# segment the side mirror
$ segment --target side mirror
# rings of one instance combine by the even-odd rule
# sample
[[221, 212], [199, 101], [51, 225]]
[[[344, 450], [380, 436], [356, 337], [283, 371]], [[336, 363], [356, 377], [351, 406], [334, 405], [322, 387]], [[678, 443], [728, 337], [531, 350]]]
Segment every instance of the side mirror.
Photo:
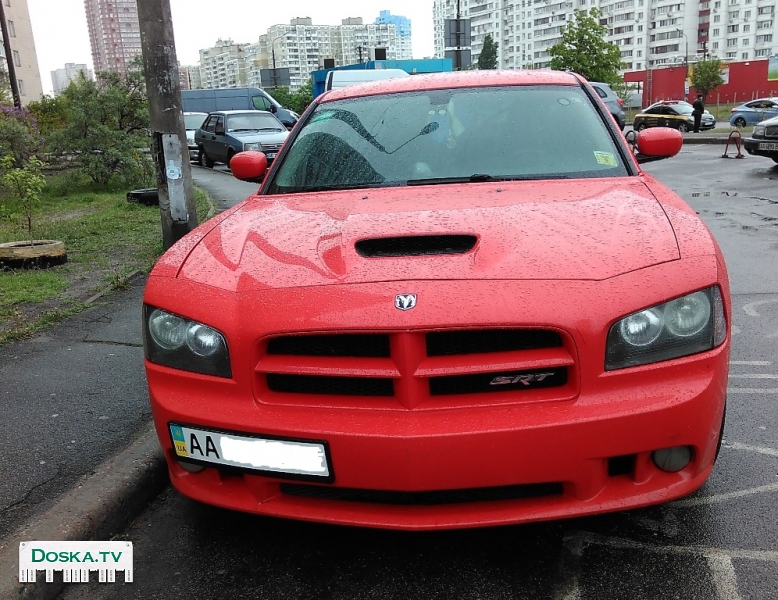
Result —
[[271, 103], [270, 106], [270, 112], [274, 114], [277, 113], [278, 109], [275, 105]]
[[234, 177], [240, 180], [256, 183], [261, 183], [267, 171], [267, 159], [264, 153], [256, 151], [245, 151], [235, 154], [232, 158], [229, 165]]
[[665, 127], [654, 127], [656, 128], [645, 129], [637, 134], [636, 143], [636, 158], [639, 164], [645, 163], [672, 157], [678, 154], [682, 147], [683, 143], [683, 136], [678, 130]]

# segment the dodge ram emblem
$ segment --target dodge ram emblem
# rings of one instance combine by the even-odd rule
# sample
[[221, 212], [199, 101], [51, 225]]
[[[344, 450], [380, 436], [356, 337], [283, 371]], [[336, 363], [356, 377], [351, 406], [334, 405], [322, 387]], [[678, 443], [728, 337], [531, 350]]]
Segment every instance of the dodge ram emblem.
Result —
[[406, 311], [412, 309], [416, 306], [417, 300], [416, 294], [398, 294], [395, 298], [395, 307], [400, 310]]

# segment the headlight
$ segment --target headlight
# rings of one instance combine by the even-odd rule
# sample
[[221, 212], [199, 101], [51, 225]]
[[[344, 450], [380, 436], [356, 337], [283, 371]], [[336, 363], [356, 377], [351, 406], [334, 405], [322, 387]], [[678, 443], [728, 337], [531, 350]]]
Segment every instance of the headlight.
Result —
[[756, 136], [764, 136], [765, 134], [765, 126], [763, 125], [756, 125], [753, 130], [753, 135]]
[[257, 151], [262, 152], [263, 150], [261, 143], [244, 143], [243, 148], [244, 151]]
[[607, 338], [605, 369], [612, 370], [667, 360], [710, 350], [724, 342], [727, 332], [723, 302], [719, 286], [715, 286], [632, 314], [616, 322], [611, 328]]
[[151, 362], [178, 369], [204, 374], [230, 378], [231, 372], [228, 348], [223, 335], [216, 330], [203, 324], [180, 317], [165, 311], [144, 305], [144, 355]]

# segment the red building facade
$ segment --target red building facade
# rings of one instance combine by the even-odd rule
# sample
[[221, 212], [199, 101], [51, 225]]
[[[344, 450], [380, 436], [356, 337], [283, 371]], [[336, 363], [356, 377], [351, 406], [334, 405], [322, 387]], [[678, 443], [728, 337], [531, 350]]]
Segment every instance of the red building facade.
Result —
[[[722, 75], [726, 82], [708, 95], [707, 104], [745, 102], [757, 98], [778, 96], [778, 80], [768, 80], [768, 59], [727, 63], [723, 65]], [[624, 81], [639, 83], [642, 94], [642, 106], [645, 107], [659, 100], [686, 100], [690, 102], [697, 96], [693, 87], [685, 94], [686, 67], [681, 64], [643, 71], [628, 72], [624, 76]]]

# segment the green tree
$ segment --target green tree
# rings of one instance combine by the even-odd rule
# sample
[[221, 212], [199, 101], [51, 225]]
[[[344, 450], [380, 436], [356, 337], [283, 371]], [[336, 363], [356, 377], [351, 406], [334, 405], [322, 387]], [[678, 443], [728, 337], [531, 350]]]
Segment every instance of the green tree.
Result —
[[43, 146], [43, 139], [38, 130], [37, 123], [30, 111], [25, 108], [18, 109], [14, 106], [0, 105], [0, 156], [5, 157], [10, 156], [14, 159], [14, 167], [21, 168], [32, 157], [41, 153]]
[[66, 125], [67, 121], [67, 109], [64, 99], [60, 97], [44, 95], [39, 101], [33, 101], [28, 104], [27, 107], [36, 120], [39, 130], [44, 137], [60, 129]]
[[691, 78], [691, 85], [697, 93], [702, 94], [704, 103], [707, 99], [708, 94], [724, 83], [721, 73], [721, 61], [718, 59], [710, 59], [698, 62], [694, 67]]
[[271, 89], [270, 92], [274, 99], [280, 103], [283, 107], [301, 114], [313, 100], [313, 81], [310, 79], [294, 93], [290, 92], [286, 87], [281, 86]]
[[150, 146], [148, 103], [142, 69], [138, 63], [128, 71], [126, 76], [105, 72], [98, 73], [97, 82], [81, 76], [69, 85], [61, 96], [67, 116], [66, 125], [49, 136], [49, 143], [53, 151], [72, 160], [82, 173], [101, 186], [147, 184], [149, 176], [148, 161], [141, 151]]
[[6, 155], [0, 161], [0, 166], [4, 171], [2, 177], [2, 182], [5, 187], [20, 200], [26, 217], [30, 245], [34, 246], [33, 233], [33, 213], [35, 206], [38, 202], [42, 191], [46, 184], [45, 177], [40, 173], [44, 163], [34, 156], [29, 158], [22, 167], [15, 166], [15, 158], [11, 155]]
[[588, 12], [576, 8], [573, 21], [567, 23], [562, 32], [562, 41], [551, 47], [548, 52], [552, 58], [549, 64], [551, 69], [572, 71], [581, 75], [591, 81], [598, 81], [611, 84], [619, 80], [619, 71], [622, 67], [621, 54], [618, 46], [605, 40], [609, 29], [598, 20], [603, 16], [599, 9], [593, 8]]
[[493, 40], [491, 34], [486, 34], [483, 43], [482, 48], [477, 61], [478, 69], [483, 70], [492, 70], [497, 69], [497, 58], [498, 43]]

